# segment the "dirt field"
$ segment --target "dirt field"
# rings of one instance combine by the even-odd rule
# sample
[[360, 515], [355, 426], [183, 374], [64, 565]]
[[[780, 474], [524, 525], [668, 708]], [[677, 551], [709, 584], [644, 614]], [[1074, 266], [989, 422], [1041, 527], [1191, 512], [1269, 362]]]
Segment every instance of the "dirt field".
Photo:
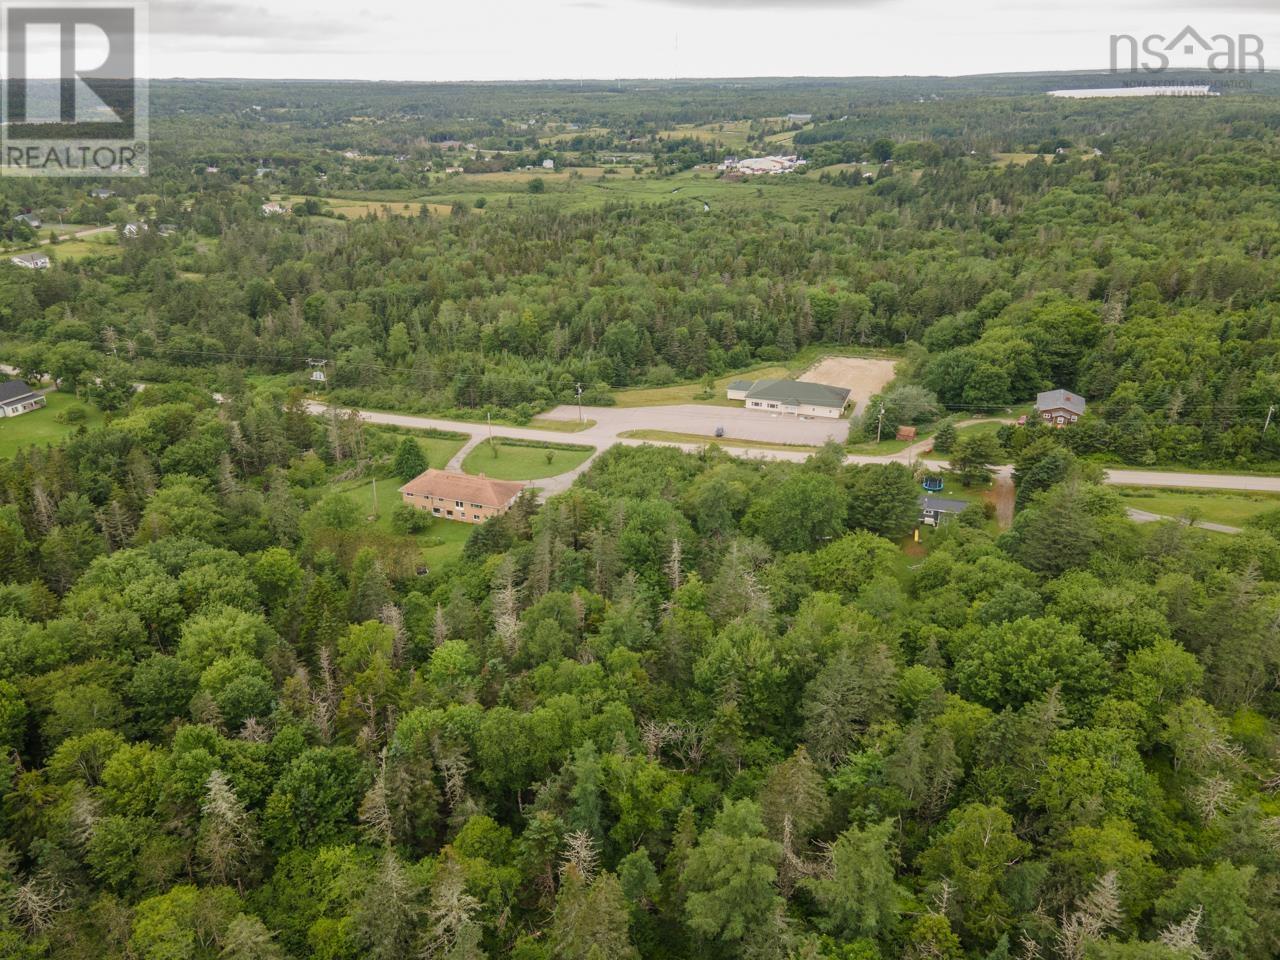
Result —
[[855, 411], [860, 409], [872, 396], [878, 393], [893, 379], [896, 364], [895, 360], [843, 357], [829, 357], [817, 362], [797, 379], [804, 381], [851, 389], [851, 402]]

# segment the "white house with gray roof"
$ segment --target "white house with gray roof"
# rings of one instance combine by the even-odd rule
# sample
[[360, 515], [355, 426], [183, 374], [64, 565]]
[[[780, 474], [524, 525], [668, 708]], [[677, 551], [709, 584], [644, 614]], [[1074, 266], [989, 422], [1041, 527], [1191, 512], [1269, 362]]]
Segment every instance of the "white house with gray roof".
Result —
[[948, 517], [956, 515], [964, 511], [969, 505], [968, 501], [927, 495], [923, 495], [918, 498], [920, 509], [920, 522], [929, 526], [936, 526]]
[[47, 401], [43, 394], [35, 392], [24, 380], [10, 380], [0, 384], [0, 416], [7, 417], [16, 416], [36, 409], [45, 406]]
[[843, 416], [849, 402], [850, 390], [822, 384], [791, 380], [764, 380], [754, 381], [738, 380], [730, 382], [727, 392], [728, 399], [744, 401], [746, 408], [774, 413], [837, 419]]
[[1064, 427], [1077, 421], [1085, 412], [1086, 402], [1082, 397], [1062, 389], [1055, 389], [1038, 394], [1035, 405], [1037, 414], [1043, 422], [1056, 428]]
[[10, 262], [17, 266], [29, 269], [46, 269], [50, 267], [51, 261], [47, 254], [37, 252], [14, 255], [10, 258]]

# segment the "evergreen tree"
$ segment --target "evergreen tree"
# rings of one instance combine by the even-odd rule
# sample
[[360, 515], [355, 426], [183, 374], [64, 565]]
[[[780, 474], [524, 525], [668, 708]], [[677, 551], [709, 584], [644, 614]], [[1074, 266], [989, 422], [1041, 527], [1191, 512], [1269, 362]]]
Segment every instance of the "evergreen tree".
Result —
[[421, 446], [413, 436], [406, 436], [401, 441], [397, 448], [393, 464], [393, 471], [396, 477], [405, 482], [411, 480], [427, 470], [429, 465]]

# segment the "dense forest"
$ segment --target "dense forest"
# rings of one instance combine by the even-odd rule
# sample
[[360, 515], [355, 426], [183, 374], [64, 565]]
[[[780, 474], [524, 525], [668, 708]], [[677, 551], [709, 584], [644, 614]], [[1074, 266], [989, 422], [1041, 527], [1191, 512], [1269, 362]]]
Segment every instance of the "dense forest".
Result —
[[[0, 245], [15, 252], [50, 237], [51, 269], [0, 264], [0, 361], [47, 390], [50, 407], [2, 424], [0, 471], [0, 956], [24, 960], [899, 960], [1263, 960], [1280, 954], [1280, 513], [1262, 510], [1230, 537], [1179, 523], [1133, 524], [1102, 463], [1269, 470], [1280, 460], [1279, 107], [1271, 79], [1220, 99], [1094, 102], [1050, 100], [1045, 89], [1107, 82], [1099, 75], [980, 78], [499, 85], [155, 83], [151, 177], [97, 182], [0, 179]], [[972, 505], [916, 542], [921, 477], [904, 464], [849, 465], [842, 442], [776, 462], [650, 445], [602, 450], [566, 493], [535, 495], [461, 536], [405, 505], [380, 515], [378, 492], [447, 462], [466, 438], [369, 425], [341, 404], [519, 425], [563, 401], [610, 405], [624, 388], [698, 384], [830, 352], [897, 358], [897, 379], [880, 395], [888, 425], [929, 424]], [[1052, 386], [1080, 392], [1089, 412], [1062, 431], [1032, 423], [957, 438], [957, 422], [979, 413], [1012, 414]], [[715, 168], [724, 156], [781, 148], [779, 137], [810, 161], [805, 172], [734, 183]], [[978, 494], [999, 462], [1013, 463], [1010, 518]], [[59, 239], [55, 222], [108, 230]]]
[[1173, 525], [1140, 528], [1067, 450], [1042, 438], [1018, 459], [1021, 509], [1011, 530], [994, 537], [978, 506], [938, 532], [927, 558], [908, 567], [895, 541], [915, 524], [917, 487], [906, 466], [846, 467], [836, 446], [799, 465], [750, 463], [656, 447], [614, 448], [570, 491], [539, 506], [530, 498], [474, 532], [459, 561], [422, 573], [403, 540], [369, 531], [356, 502], [315, 482], [374, 442], [357, 422], [323, 422], [254, 394], [216, 406], [194, 388], [156, 387], [139, 393], [111, 425], [0, 468], [0, 734], [5, 740], [2, 954], [18, 958], [341, 958], [916, 957], [1266, 958], [1280, 950], [1280, 819], [1277, 815], [1280, 519], [1226, 540]]

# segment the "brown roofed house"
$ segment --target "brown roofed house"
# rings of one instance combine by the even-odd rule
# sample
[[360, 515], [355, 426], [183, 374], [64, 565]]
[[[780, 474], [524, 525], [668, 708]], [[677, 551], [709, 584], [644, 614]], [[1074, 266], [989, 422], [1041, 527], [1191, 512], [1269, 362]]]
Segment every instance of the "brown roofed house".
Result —
[[896, 433], [896, 439], [900, 441], [917, 440], [918, 431], [916, 427], [912, 426], [898, 426]]
[[400, 488], [403, 502], [442, 518], [471, 523], [481, 523], [495, 516], [504, 514], [525, 488], [523, 483], [488, 478], [483, 475], [470, 475], [433, 469], [429, 469]]

